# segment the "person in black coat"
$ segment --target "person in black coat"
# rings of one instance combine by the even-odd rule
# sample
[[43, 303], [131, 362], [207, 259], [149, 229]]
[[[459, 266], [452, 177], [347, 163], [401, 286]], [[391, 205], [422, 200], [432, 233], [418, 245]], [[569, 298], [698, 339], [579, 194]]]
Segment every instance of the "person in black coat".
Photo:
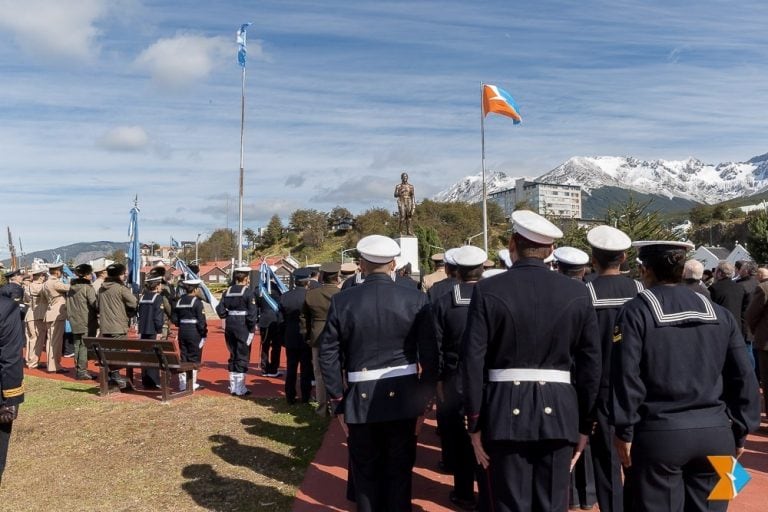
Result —
[[301, 332], [301, 315], [310, 281], [310, 275], [294, 273], [294, 280], [295, 288], [282, 295], [280, 299], [280, 311], [284, 321], [283, 340], [286, 352], [287, 361], [285, 383], [285, 391], [286, 399], [289, 404], [296, 404], [296, 393], [297, 375], [300, 366], [300, 395], [302, 403], [308, 403], [310, 399], [313, 375], [312, 358], [312, 351]]
[[744, 339], [739, 330], [738, 321], [729, 311], [680, 285], [686, 252], [694, 247], [686, 242], [633, 242], [638, 249], [641, 276], [646, 289], [626, 304], [619, 314], [613, 337], [611, 370], [610, 417], [615, 429], [615, 448], [630, 474], [633, 511], [677, 510], [696, 511], [727, 509], [728, 501], [709, 501], [708, 497], [719, 479], [707, 456], [740, 456], [747, 434], [759, 426], [760, 409], [756, 378], [749, 364]]
[[486, 490], [493, 510], [502, 512], [515, 510], [537, 511], [566, 510], [568, 506], [570, 471], [583, 450], [592, 429], [592, 413], [600, 382], [600, 350], [596, 316], [585, 285], [551, 270], [542, 261], [552, 253], [554, 240], [562, 237], [562, 231], [532, 210], [516, 210], [512, 215], [514, 233], [508, 246], [514, 265], [505, 273], [478, 282], [474, 289], [462, 346], [461, 362], [465, 412], [476, 459], [485, 469], [489, 484]]
[[17, 304], [23, 323], [27, 310], [27, 305], [24, 301], [24, 289], [21, 283], [22, 283], [24, 275], [20, 270], [12, 270], [4, 274], [7, 283], [0, 288], [0, 296], [4, 296], [13, 300]]
[[255, 295], [249, 286], [251, 267], [236, 267], [233, 272], [234, 283], [223, 292], [221, 300], [216, 309], [217, 314], [221, 319], [226, 319], [225, 330], [225, 341], [230, 355], [228, 360], [229, 382], [230, 393], [235, 396], [246, 396], [250, 394], [245, 385], [245, 378], [250, 360], [250, 349], [257, 324], [258, 311]]
[[0, 483], [5, 468], [13, 422], [17, 415], [19, 406], [24, 400], [23, 373], [23, 363], [22, 352], [24, 344], [22, 322], [18, 312], [18, 306], [14, 300], [4, 296], [0, 296]]
[[258, 310], [258, 322], [261, 344], [261, 367], [262, 375], [266, 377], [278, 377], [283, 374], [279, 371], [280, 358], [281, 356], [281, 346], [283, 323], [282, 316], [279, 311], [279, 305], [280, 295], [273, 286], [270, 296], [273, 302], [277, 305], [278, 309], [273, 309], [265, 297], [259, 296], [257, 300]]
[[[178, 341], [181, 361], [201, 364], [202, 349], [205, 343], [207, 335], [207, 323], [204, 311], [203, 303], [195, 294], [202, 281], [198, 279], [189, 279], [182, 282], [185, 293], [177, 301], [172, 314], [172, 321], [178, 328]], [[179, 373], [179, 391], [187, 390], [186, 373]], [[193, 385], [194, 390], [202, 388], [197, 383], [197, 370], [193, 370]]]
[[[165, 322], [165, 315], [164, 304], [168, 300], [162, 295], [163, 279], [159, 276], [145, 278], [145, 289], [139, 299], [138, 308], [138, 327], [140, 339], [149, 340], [156, 340], [162, 335]], [[158, 368], [148, 368], [142, 370], [142, 387], [149, 389], [159, 389], [160, 377]]]
[[348, 443], [358, 511], [411, 511], [412, 470], [415, 460], [417, 427], [417, 418], [423, 415], [427, 401], [433, 395], [438, 369], [438, 350], [431, 330], [432, 324], [426, 296], [420, 291], [397, 285], [391, 278], [394, 257], [401, 251], [393, 239], [379, 235], [371, 235], [360, 240], [356, 247], [362, 256], [361, 265], [366, 276], [364, 283], [333, 296], [325, 327], [319, 339], [321, 369], [333, 410], [348, 431]]

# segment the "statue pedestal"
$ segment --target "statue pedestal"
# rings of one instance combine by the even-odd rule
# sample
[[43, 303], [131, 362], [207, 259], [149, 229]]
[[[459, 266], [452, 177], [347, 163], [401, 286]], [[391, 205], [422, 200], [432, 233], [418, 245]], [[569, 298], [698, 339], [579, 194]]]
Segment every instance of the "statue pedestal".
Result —
[[410, 263], [413, 275], [420, 275], [418, 247], [418, 239], [413, 236], [401, 236], [393, 240], [400, 246], [401, 250], [400, 256]]

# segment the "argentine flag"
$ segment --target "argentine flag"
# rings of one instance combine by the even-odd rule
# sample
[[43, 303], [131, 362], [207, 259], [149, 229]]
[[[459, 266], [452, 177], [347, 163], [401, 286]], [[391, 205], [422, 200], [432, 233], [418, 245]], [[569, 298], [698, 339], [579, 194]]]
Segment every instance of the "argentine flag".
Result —
[[246, 23], [241, 25], [240, 29], [238, 30], [236, 40], [239, 46], [238, 53], [237, 57], [239, 65], [244, 68], [246, 66], [247, 44], [246, 29], [253, 23]]

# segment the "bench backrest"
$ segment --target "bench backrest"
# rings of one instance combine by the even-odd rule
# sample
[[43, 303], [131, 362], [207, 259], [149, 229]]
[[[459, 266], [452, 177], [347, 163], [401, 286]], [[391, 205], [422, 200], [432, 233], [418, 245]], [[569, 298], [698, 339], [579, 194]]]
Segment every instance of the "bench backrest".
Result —
[[89, 349], [93, 350], [97, 361], [102, 361], [117, 366], [155, 366], [160, 367], [160, 356], [170, 368], [177, 366], [181, 363], [179, 355], [173, 342], [165, 340], [148, 340], [121, 338], [99, 338], [85, 337], [83, 341]]

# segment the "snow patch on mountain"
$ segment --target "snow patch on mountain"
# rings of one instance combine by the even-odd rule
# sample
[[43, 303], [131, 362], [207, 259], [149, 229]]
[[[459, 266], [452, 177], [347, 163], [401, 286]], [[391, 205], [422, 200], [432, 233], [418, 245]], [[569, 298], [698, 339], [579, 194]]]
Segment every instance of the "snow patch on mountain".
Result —
[[[482, 199], [482, 172], [476, 175], [466, 176], [447, 189], [440, 192], [433, 196], [433, 200], [441, 202], [451, 202], [462, 201], [472, 203], [480, 202]], [[486, 193], [490, 194], [494, 192], [509, 189], [515, 187], [515, 180], [520, 178], [511, 177], [503, 172], [492, 172], [486, 171]]]

